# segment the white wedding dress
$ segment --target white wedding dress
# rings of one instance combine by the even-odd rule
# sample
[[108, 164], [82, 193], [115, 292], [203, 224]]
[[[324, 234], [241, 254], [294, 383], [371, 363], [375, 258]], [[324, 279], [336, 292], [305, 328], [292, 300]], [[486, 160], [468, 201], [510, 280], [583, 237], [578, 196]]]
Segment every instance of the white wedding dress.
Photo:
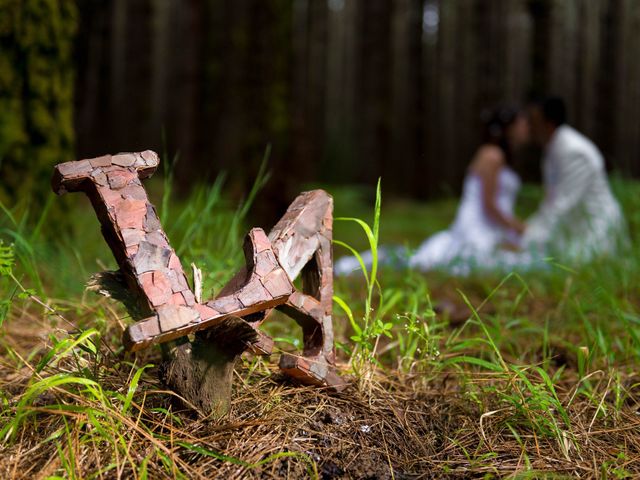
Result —
[[[379, 263], [386, 264], [393, 263], [424, 271], [439, 269], [444, 269], [455, 275], [466, 275], [475, 270], [507, 268], [529, 264], [531, 260], [528, 254], [511, 252], [500, 248], [501, 244], [508, 242], [517, 245], [519, 240], [514, 234], [496, 223], [483, 210], [482, 191], [483, 187], [480, 177], [473, 173], [468, 173], [464, 181], [462, 196], [455, 219], [449, 229], [435, 234], [423, 242], [412, 255], [403, 247], [382, 247], [379, 251]], [[510, 167], [503, 167], [498, 174], [498, 184], [495, 201], [498, 209], [507, 217], [513, 216], [515, 201], [521, 185], [519, 176]], [[346, 275], [360, 270], [360, 265], [355, 257], [344, 257], [335, 262], [334, 271], [337, 275]], [[371, 251], [360, 254], [366, 266], [371, 266]]]
[[[482, 198], [483, 186], [480, 177], [470, 172], [465, 178], [462, 196], [455, 219], [449, 229], [435, 234], [426, 240], [409, 259], [409, 267], [424, 271], [440, 268], [446, 268], [457, 274], [466, 274], [475, 269], [496, 268], [522, 262], [526, 259], [521, 255], [498, 248], [505, 243], [518, 244], [519, 240], [516, 235], [493, 221], [484, 211]], [[506, 218], [513, 216], [515, 201], [521, 185], [518, 175], [510, 167], [503, 167], [498, 174], [498, 186], [495, 200], [496, 206]]]

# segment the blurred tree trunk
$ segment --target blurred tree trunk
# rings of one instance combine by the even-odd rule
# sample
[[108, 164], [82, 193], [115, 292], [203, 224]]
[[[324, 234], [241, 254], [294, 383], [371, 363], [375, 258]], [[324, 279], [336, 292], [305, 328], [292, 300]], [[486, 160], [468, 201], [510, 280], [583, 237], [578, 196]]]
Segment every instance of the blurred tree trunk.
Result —
[[433, 158], [435, 177], [440, 185], [454, 185], [460, 170], [458, 165], [459, 159], [458, 155], [459, 137], [460, 133], [456, 127], [457, 123], [457, 95], [456, 80], [458, 72], [457, 44], [461, 37], [458, 32], [460, 7], [459, 0], [445, 0], [440, 3], [440, 17], [437, 51], [437, 84], [435, 92], [435, 99], [437, 103], [437, 109], [436, 138], [440, 147], [437, 152], [437, 156]]
[[202, 49], [202, 35], [205, 28], [203, 24], [203, 6], [201, 0], [172, 0], [166, 27], [173, 34], [169, 37], [166, 57], [162, 55], [162, 49], [157, 48], [156, 62], [166, 63], [167, 67], [162, 67], [162, 71], [168, 78], [164, 83], [164, 101], [168, 104], [158, 114], [162, 121], [162, 127], [166, 133], [168, 152], [178, 151], [180, 158], [180, 164], [193, 162], [200, 155], [200, 145], [197, 136], [200, 114]]
[[578, 9], [575, 0], [551, 0], [550, 20], [551, 24], [550, 33], [550, 47], [548, 53], [550, 57], [549, 67], [550, 71], [547, 89], [549, 93], [560, 95], [565, 98], [569, 107], [569, 117], [574, 118], [572, 108], [577, 104], [576, 99], [577, 91], [575, 87], [578, 74], [577, 61], [577, 50], [580, 45], [577, 41], [578, 23]]
[[110, 84], [108, 72], [110, 64], [109, 54], [110, 34], [110, 12], [106, 0], [79, 2], [79, 15], [82, 20], [79, 24], [75, 51], [77, 74], [75, 85], [75, 122], [77, 138], [77, 154], [81, 159], [109, 152], [108, 144], [115, 136], [100, 134], [108, 126], [107, 113], [110, 109]]
[[421, 125], [423, 114], [422, 61], [422, 0], [397, 0], [394, 5], [392, 32], [392, 108], [391, 115], [392, 141], [391, 154], [396, 161], [386, 161], [383, 177], [385, 187], [395, 191], [404, 190], [422, 198], [431, 185], [425, 185], [425, 177], [420, 178], [421, 169], [418, 164], [424, 160], [422, 150]]
[[292, 118], [292, 152], [294, 171], [297, 181], [309, 181], [316, 178], [323, 155], [323, 147], [326, 136], [325, 127], [325, 104], [327, 84], [327, 32], [328, 10], [327, 3], [310, 0], [294, 0], [292, 41], [293, 47], [292, 70], [293, 80], [291, 100]]
[[552, 43], [553, 28], [552, 13], [552, 2], [555, 0], [531, 0], [529, 6], [534, 25], [532, 47], [532, 66], [531, 93], [538, 95], [545, 95], [550, 94], [549, 89], [552, 82], [550, 65], [552, 64], [551, 51], [559, 47]]
[[576, 119], [576, 126], [581, 129], [584, 133], [599, 142], [598, 129], [598, 116], [597, 105], [599, 89], [599, 80], [601, 69], [600, 61], [602, 55], [601, 44], [605, 2], [609, 0], [592, 0], [588, 2], [579, 2], [579, 31], [576, 39], [581, 46], [578, 58], [578, 75], [576, 89], [578, 101], [575, 105], [574, 112]]
[[357, 46], [355, 94], [357, 122], [357, 153], [361, 167], [358, 180], [372, 184], [383, 171], [384, 165], [398, 161], [390, 149], [391, 121], [391, 79], [392, 75], [391, 64], [391, 22], [392, 4], [391, 0], [359, 0], [358, 5], [358, 13], [356, 17]]
[[56, 163], [73, 159], [74, 134], [73, 129], [73, 73], [72, 48], [78, 17], [74, 0], [0, 0], [0, 117], [0, 200], [13, 202], [20, 198], [31, 198], [36, 208], [41, 208], [44, 197], [49, 193], [49, 181], [52, 166]]
[[355, 143], [356, 107], [355, 94], [357, 90], [356, 80], [357, 36], [355, 25], [355, 19], [358, 14], [356, 1], [329, 1], [327, 51], [327, 74], [325, 126], [326, 136], [324, 140], [326, 144], [320, 172], [321, 178], [326, 181], [337, 182], [353, 181], [358, 175], [359, 168], [353, 160], [357, 157]]
[[198, 171], [199, 178], [207, 178], [222, 170], [229, 172], [232, 189], [247, 192], [254, 181], [266, 147], [272, 145], [269, 167], [273, 174], [272, 179], [260, 195], [261, 200], [252, 211], [258, 223], [267, 226], [285, 210], [292, 197], [297, 174], [304, 165], [296, 164], [291, 154], [291, 124], [292, 44], [293, 6], [289, 0], [255, 0], [244, 2], [229, 0], [209, 0], [206, 4], [205, 16], [207, 25], [202, 50], [204, 80], [199, 102], [201, 115], [199, 133], [203, 150], [196, 161], [181, 166], [183, 176]]
[[271, 144], [271, 155], [268, 162], [273, 176], [260, 195], [260, 200], [252, 210], [253, 217], [257, 223], [265, 228], [270, 228], [285, 211], [300, 187], [298, 182], [305, 165], [297, 162], [291, 153], [291, 115], [292, 103], [291, 92], [292, 46], [291, 41], [293, 9], [290, 0], [256, 0], [251, 10], [252, 18], [249, 31], [250, 47], [249, 63], [245, 70], [249, 73], [247, 85], [249, 92], [244, 109], [248, 117], [244, 157], [252, 163], [253, 167], [249, 172], [237, 172], [244, 176], [245, 192], [251, 186], [267, 146]]
[[200, 77], [203, 60], [201, 56], [201, 49], [203, 6], [201, 0], [152, 0], [151, 4], [150, 17], [146, 19], [151, 33], [151, 43], [148, 69], [151, 73], [146, 80], [149, 94], [148, 99], [149, 132], [146, 136], [154, 139], [153, 145], [157, 145], [171, 157], [176, 154], [178, 158], [177, 170], [179, 186], [184, 192], [193, 181], [193, 171], [186, 166], [197, 157], [199, 145], [197, 136], [199, 121]]
[[424, 0], [422, 4], [421, 38], [422, 44], [422, 54], [421, 85], [424, 92], [423, 109], [420, 132], [423, 145], [423, 159], [418, 163], [415, 174], [418, 178], [422, 180], [424, 185], [421, 197], [426, 198], [436, 195], [441, 186], [441, 181], [438, 177], [441, 162], [439, 145], [438, 96], [438, 82], [437, 57], [439, 46], [440, 20], [438, 0]]
[[154, 39], [152, 24], [153, 8], [151, 0], [116, 0], [114, 9], [113, 66], [114, 93], [111, 104], [111, 127], [119, 132], [120, 145], [114, 145], [117, 151], [139, 151], [150, 147], [144, 139], [152, 140], [151, 146], [161, 146], [161, 132], [158, 126], [158, 121], [152, 115], [154, 111], [152, 104], [153, 45]]
[[[498, 72], [504, 67], [501, 46], [501, 25], [492, 18], [497, 14], [495, 10], [496, 1], [490, 2], [491, 7], [487, 12], [492, 19], [486, 30], [480, 31], [480, 4], [487, 3], [480, 0], [459, 1], [458, 7], [460, 10], [457, 16], [457, 27], [459, 37], [456, 41], [456, 50], [454, 54], [457, 61], [454, 83], [455, 117], [449, 127], [454, 133], [454, 157], [451, 157], [450, 162], [454, 168], [447, 176], [447, 180], [456, 193], [460, 192], [467, 168], [481, 140], [480, 113], [486, 106], [485, 102], [495, 103], [499, 101], [501, 92], [496, 95], [496, 89], [500, 88], [503, 80]], [[481, 69], [494, 67], [494, 81], [483, 86], [480, 75]], [[477, 46], [482, 41], [492, 46], [485, 50], [493, 52], [490, 56], [482, 57]], [[461, 129], [459, 125], [468, 125], [467, 129]]]
[[[127, 0], [113, 0], [111, 13], [112, 17], [110, 23], [111, 28], [110, 45], [110, 87], [111, 95], [109, 108], [110, 112], [110, 120], [113, 120], [119, 111], [125, 100], [127, 80], [126, 77], [128, 41], [127, 34], [127, 25], [128, 21]], [[118, 138], [122, 138], [125, 131], [131, 131], [131, 126], [127, 120], [117, 122], [111, 126]], [[129, 81], [134, 81], [130, 77]], [[140, 101], [135, 103], [139, 105]]]
[[505, 65], [505, 77], [504, 98], [510, 105], [520, 105], [525, 101], [530, 89], [532, 47], [533, 23], [527, 8], [527, 0], [506, 0], [504, 16], [506, 18], [504, 36], [502, 40], [505, 45], [506, 52]]
[[614, 149], [615, 141], [615, 113], [612, 99], [616, 97], [616, 82], [614, 73], [620, 56], [613, 53], [617, 45], [617, 39], [616, 31], [618, 20], [614, 1], [605, 0], [600, 38], [602, 46], [599, 57], [598, 94], [598, 101], [596, 105], [597, 118], [599, 127], [598, 134], [599, 145], [605, 153], [608, 166], [615, 165], [615, 160], [611, 154]]
[[615, 52], [616, 56], [616, 69], [614, 73], [615, 83], [615, 144], [612, 151], [618, 167], [623, 171], [629, 173], [640, 174], [640, 62], [637, 55], [633, 61], [627, 56], [629, 51], [640, 53], [640, 3], [634, 0], [617, 0], [614, 4], [617, 10], [618, 26]]

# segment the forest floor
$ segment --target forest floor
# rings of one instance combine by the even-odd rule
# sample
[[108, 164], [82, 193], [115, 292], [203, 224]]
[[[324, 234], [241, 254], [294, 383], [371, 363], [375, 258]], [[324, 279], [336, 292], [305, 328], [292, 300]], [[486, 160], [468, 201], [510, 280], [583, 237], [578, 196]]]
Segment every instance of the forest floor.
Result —
[[[2, 226], [0, 332], [0, 477], [5, 478], [500, 478], [633, 478], [640, 475], [640, 250], [577, 268], [550, 262], [548, 271], [518, 275], [475, 275], [465, 278], [382, 269], [369, 316], [366, 311], [367, 283], [358, 277], [336, 280], [336, 294], [348, 305], [364, 334], [354, 337], [354, 327], [336, 303], [334, 321], [341, 373], [350, 383], [340, 394], [290, 384], [277, 370], [277, 353], [270, 360], [245, 355], [236, 372], [231, 410], [224, 418], [204, 419], [179, 406], [158, 381], [159, 349], [151, 349], [135, 355], [124, 351], [119, 338], [128, 318], [118, 303], [82, 290], [90, 272], [114, 266], [91, 211], [85, 206], [75, 210], [72, 233], [54, 244], [12, 215]], [[172, 208], [162, 220], [180, 255], [204, 269], [206, 289], [216, 290], [233, 272], [240, 258], [239, 243], [247, 222], [215, 189], [195, 193], [187, 208]], [[407, 243], [410, 247], [451, 220], [456, 203], [452, 200], [428, 204], [387, 201], [382, 210], [381, 243]], [[633, 240], [640, 236], [640, 184], [618, 180], [614, 186], [626, 212]], [[265, 323], [265, 330], [277, 339], [277, 351], [297, 351], [301, 335], [293, 322], [279, 314]], [[365, 194], [335, 190], [336, 214], [370, 218], [371, 210]], [[336, 222], [335, 237], [362, 249], [361, 234], [346, 222]], [[531, 210], [540, 192], [527, 189], [522, 208]], [[438, 304], [454, 306], [465, 314], [439, 313]]]

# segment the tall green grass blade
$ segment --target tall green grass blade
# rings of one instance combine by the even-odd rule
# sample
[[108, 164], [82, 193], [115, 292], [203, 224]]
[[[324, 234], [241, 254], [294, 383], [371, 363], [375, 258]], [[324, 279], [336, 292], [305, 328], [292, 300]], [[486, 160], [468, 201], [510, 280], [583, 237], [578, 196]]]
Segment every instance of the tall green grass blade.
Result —
[[362, 333], [362, 329], [357, 323], [354, 318], [353, 312], [346, 302], [343, 299], [334, 294], [333, 299], [347, 315], [347, 316], [352, 327], [356, 334], [361, 335]]
[[486, 360], [469, 356], [463, 355], [461, 356], [453, 357], [448, 359], [443, 362], [443, 365], [462, 364], [469, 364], [479, 366], [488, 370], [493, 371], [499, 373], [505, 373], [502, 367]]
[[137, 369], [130, 383], [124, 403], [122, 409], [122, 414], [125, 415], [127, 414], [132, 402], [133, 398], [138, 386], [141, 377], [144, 371], [149, 368], [153, 368], [153, 364], [147, 364]]

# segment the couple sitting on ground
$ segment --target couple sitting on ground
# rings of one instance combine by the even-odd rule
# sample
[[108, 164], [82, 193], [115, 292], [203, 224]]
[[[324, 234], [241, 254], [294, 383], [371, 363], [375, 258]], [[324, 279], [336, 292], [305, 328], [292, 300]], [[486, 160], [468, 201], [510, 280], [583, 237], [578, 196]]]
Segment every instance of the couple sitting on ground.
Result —
[[[626, 239], [626, 228], [620, 207], [610, 190], [602, 154], [591, 141], [566, 123], [566, 109], [562, 98], [551, 97], [531, 104], [526, 113], [509, 109], [497, 109], [486, 123], [485, 140], [472, 159], [464, 183], [462, 196], [455, 219], [449, 228], [430, 237], [413, 253], [399, 247], [381, 247], [378, 262], [402, 264], [420, 270], [445, 269], [454, 274], [467, 274], [477, 269], [508, 270], [542, 268], [546, 263], [544, 259], [550, 256], [563, 263], [574, 264], [588, 261], [599, 256], [613, 253]], [[514, 151], [527, 144], [531, 139], [544, 149], [542, 163], [544, 198], [536, 213], [524, 223], [514, 215], [514, 206], [521, 181], [510, 165]], [[334, 270], [339, 276], [360, 270], [360, 262], [354, 257], [343, 257], [335, 263]], [[371, 251], [361, 254], [366, 265], [371, 263]]]

